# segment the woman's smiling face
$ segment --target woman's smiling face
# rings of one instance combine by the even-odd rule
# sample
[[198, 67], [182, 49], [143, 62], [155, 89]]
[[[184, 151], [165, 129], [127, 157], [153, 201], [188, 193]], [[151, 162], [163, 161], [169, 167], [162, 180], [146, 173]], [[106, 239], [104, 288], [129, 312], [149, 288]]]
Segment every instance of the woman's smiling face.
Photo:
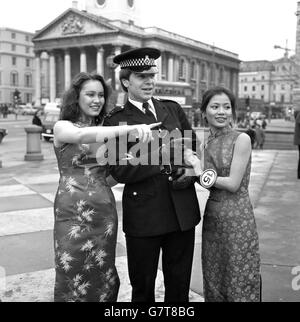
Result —
[[79, 104], [81, 111], [83, 121], [84, 120], [90, 120], [96, 117], [100, 114], [103, 107], [105, 103], [104, 92], [103, 86], [100, 81], [96, 80], [87, 80], [83, 85], [79, 95]]
[[224, 128], [229, 126], [231, 122], [233, 117], [233, 113], [230, 99], [229, 98], [225, 93], [221, 93], [216, 95], [212, 97], [207, 106], [205, 111], [204, 116], [206, 116], [207, 121], [210, 126], [217, 129]]

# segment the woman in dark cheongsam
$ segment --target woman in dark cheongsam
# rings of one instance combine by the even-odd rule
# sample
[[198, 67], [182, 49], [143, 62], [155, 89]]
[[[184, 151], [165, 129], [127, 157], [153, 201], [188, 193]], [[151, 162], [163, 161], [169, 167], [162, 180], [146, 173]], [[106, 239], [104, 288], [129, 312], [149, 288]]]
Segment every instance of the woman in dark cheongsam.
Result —
[[106, 105], [108, 97], [108, 90], [104, 80], [101, 76], [96, 74], [80, 73], [74, 79], [70, 88], [65, 94], [63, 101], [60, 120], [56, 124], [54, 128], [54, 147], [58, 163], [60, 175], [59, 185], [55, 200], [54, 209], [55, 218], [54, 233], [55, 261], [56, 279], [55, 283], [54, 300], [61, 302], [116, 302], [120, 283], [115, 265], [116, 243], [118, 222], [115, 202], [113, 194], [107, 180], [107, 169], [104, 155], [106, 151], [105, 143], [119, 135], [124, 135], [133, 130], [139, 139], [151, 140], [151, 128], [158, 125], [145, 125], [106, 127], [101, 127], [101, 122], [106, 111]]
[[[235, 132], [230, 125], [235, 117], [235, 98], [229, 90], [221, 87], [217, 87], [207, 91], [204, 95], [201, 109], [210, 127], [210, 135], [204, 149], [204, 170], [212, 169], [216, 171], [216, 176], [211, 184], [210, 195], [206, 206], [203, 225], [202, 244], [203, 283], [205, 302], [257, 302], [261, 300], [260, 257], [258, 235], [253, 210], [249, 196], [248, 188], [251, 168], [251, 140], [247, 134]], [[186, 151], [186, 162], [192, 165], [201, 182], [206, 173], [202, 169], [200, 160], [190, 151]]]

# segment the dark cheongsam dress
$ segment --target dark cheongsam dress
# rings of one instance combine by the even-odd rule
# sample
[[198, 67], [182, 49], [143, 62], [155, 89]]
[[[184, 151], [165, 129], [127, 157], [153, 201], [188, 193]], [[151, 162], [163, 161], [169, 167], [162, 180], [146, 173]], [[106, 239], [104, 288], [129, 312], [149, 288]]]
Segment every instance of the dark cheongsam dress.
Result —
[[115, 265], [115, 255], [118, 221], [114, 196], [106, 181], [107, 167], [97, 165], [96, 159], [91, 156], [90, 145], [80, 144], [66, 144], [59, 148], [55, 148], [60, 174], [59, 185], [55, 200], [54, 209], [55, 216], [54, 237], [56, 278], [54, 297], [54, 301], [77, 302], [116, 302], [120, 283]]
[[[203, 226], [202, 261], [203, 269], [204, 296], [206, 302], [253, 302], [260, 301], [260, 265], [259, 246], [257, 230], [252, 206], [250, 200], [248, 190], [251, 166], [251, 159], [250, 159], [239, 189], [236, 193], [232, 193], [225, 190], [220, 190], [212, 187], [205, 211]], [[218, 132], [213, 136], [209, 137], [208, 142], [204, 150], [205, 168], [214, 168], [219, 176], [225, 177], [229, 176], [235, 143], [240, 134], [231, 129], [226, 129]]]

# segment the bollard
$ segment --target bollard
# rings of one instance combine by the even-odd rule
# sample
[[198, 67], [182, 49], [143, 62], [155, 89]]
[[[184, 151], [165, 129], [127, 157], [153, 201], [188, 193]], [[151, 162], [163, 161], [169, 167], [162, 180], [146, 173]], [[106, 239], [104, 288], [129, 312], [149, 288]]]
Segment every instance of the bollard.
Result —
[[40, 136], [42, 132], [42, 127], [34, 125], [32, 125], [24, 128], [27, 134], [27, 152], [24, 158], [26, 162], [27, 161], [40, 161], [44, 159], [44, 157], [42, 153], [41, 152], [41, 145]]

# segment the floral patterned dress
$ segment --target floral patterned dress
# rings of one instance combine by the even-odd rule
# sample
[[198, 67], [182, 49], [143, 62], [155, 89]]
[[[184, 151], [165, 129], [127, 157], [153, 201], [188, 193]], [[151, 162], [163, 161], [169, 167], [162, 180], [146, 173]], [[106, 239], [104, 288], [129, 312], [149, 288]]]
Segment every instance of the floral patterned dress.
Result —
[[113, 194], [106, 181], [107, 170], [106, 166], [99, 166], [92, 154], [90, 145], [66, 144], [59, 148], [54, 148], [58, 162], [60, 177], [59, 185], [55, 200], [54, 209], [55, 216], [54, 237], [56, 278], [54, 296], [54, 301], [61, 302], [116, 302], [120, 283], [115, 265], [115, 254], [118, 222], [115, 202]]
[[[261, 282], [260, 277], [260, 262], [258, 237], [253, 210], [249, 196], [248, 189], [250, 177], [251, 163], [250, 159], [239, 189], [236, 193], [232, 193], [225, 190], [221, 190], [213, 187], [206, 206], [203, 225], [202, 257], [204, 293], [205, 301], [210, 302], [253, 302], [260, 301]], [[212, 168], [216, 170], [218, 175], [224, 177], [229, 176], [235, 143], [240, 133], [230, 129], [223, 129], [208, 138], [208, 142], [204, 150], [205, 169]]]

